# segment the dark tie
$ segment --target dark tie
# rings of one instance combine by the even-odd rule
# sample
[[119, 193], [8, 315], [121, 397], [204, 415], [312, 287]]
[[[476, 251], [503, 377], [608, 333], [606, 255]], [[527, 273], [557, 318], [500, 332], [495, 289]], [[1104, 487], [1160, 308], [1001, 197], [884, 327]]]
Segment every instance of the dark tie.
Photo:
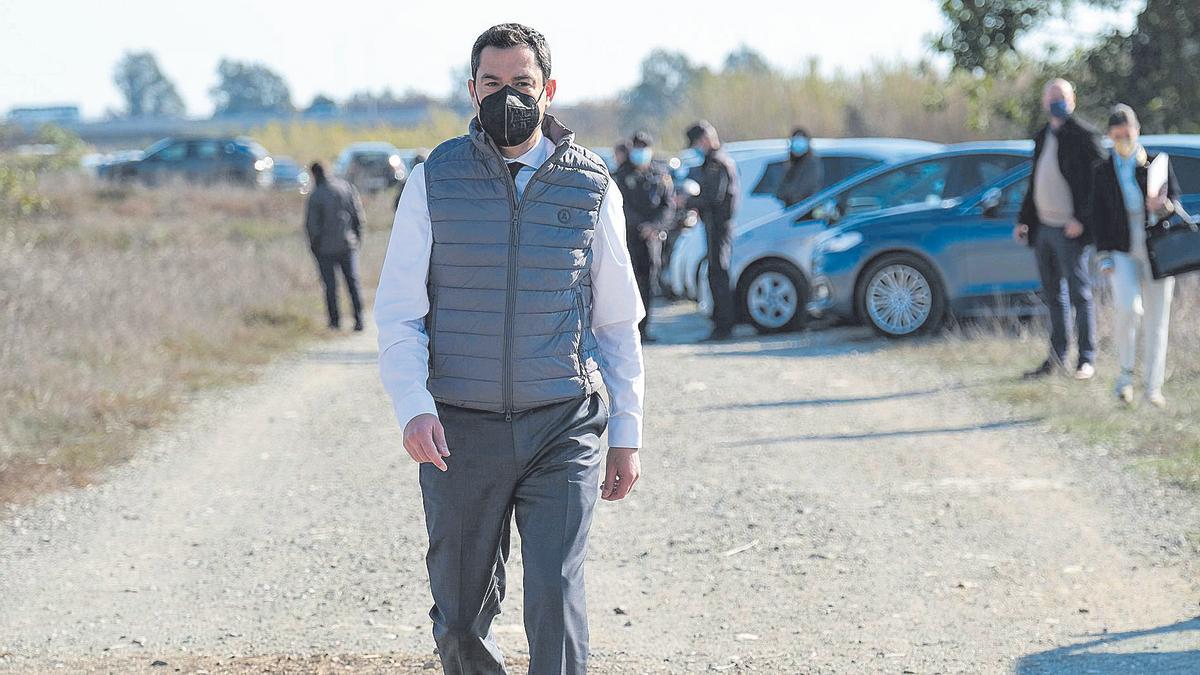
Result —
[[514, 181], [518, 173], [524, 166], [520, 161], [515, 161], [507, 164], [508, 168]]

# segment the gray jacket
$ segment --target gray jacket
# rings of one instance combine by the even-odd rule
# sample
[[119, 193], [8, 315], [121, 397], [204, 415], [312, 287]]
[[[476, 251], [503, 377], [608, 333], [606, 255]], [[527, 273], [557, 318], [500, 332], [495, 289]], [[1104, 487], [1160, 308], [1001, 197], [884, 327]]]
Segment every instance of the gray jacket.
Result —
[[430, 305], [425, 327], [430, 340], [429, 389], [436, 401], [467, 408], [510, 413], [592, 394], [600, 385], [598, 345], [591, 328], [592, 286], [591, 281], [592, 243], [601, 206], [610, 178], [602, 159], [573, 142], [573, 133], [547, 114], [541, 130], [558, 147], [530, 180], [518, 205], [514, 182], [498, 149], [474, 119], [467, 134], [439, 145], [424, 164], [433, 237], [428, 282]]
[[364, 220], [363, 207], [357, 191], [354, 187], [342, 179], [330, 177], [323, 183], [316, 186], [308, 198], [306, 211], [305, 228], [313, 255], [324, 256], [341, 255], [358, 248], [361, 238], [361, 231]]

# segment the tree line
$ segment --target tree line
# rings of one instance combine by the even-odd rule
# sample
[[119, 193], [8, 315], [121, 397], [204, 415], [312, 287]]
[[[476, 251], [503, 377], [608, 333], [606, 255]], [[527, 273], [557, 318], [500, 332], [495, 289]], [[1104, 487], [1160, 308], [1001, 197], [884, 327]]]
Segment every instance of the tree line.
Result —
[[[750, 46], [735, 48], [716, 69], [693, 62], [685, 53], [655, 48], [642, 60], [638, 82], [610, 97], [583, 102], [562, 111], [585, 143], [608, 144], [641, 128], [658, 134], [667, 148], [680, 146], [684, 128], [698, 117], [711, 120], [728, 140], [784, 136], [797, 124], [820, 136], [903, 136], [948, 142], [984, 138], [1025, 136], [1042, 121], [1038, 103], [1043, 82], [1058, 75], [1076, 81], [1082, 114], [1099, 120], [1115, 101], [1135, 106], [1147, 132], [1200, 132], [1200, 5], [1193, 0], [1145, 0], [1131, 30], [1109, 32], [1068, 53], [1022, 54], [1021, 40], [1054, 18], [1069, 17], [1072, 8], [1081, 4], [1110, 9], [1126, 6], [1131, 0], [932, 0], [938, 2], [947, 27], [931, 39], [931, 53], [942, 55], [952, 64], [949, 70], [928, 59], [911, 62], [878, 62], [858, 73], [824, 73], [816, 57], [787, 70], [772, 64]], [[291, 112], [297, 110], [284, 77], [261, 64], [223, 59], [217, 67], [218, 82], [210, 91], [218, 115], [245, 112]], [[128, 53], [116, 67], [115, 80], [127, 103], [123, 115], [183, 115], [183, 101], [150, 52]], [[418, 103], [469, 112], [465, 92], [466, 67], [452, 72], [457, 88], [446, 100], [415, 93], [361, 92], [340, 103], [319, 94], [304, 110], [368, 111]]]

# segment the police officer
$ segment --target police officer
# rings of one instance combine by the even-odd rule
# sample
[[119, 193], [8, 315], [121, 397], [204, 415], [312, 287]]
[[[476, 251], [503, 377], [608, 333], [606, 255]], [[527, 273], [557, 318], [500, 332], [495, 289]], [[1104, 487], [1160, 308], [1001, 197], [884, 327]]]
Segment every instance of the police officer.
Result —
[[656, 341], [648, 333], [649, 308], [653, 292], [653, 280], [659, 267], [663, 239], [672, 224], [672, 205], [673, 187], [670, 175], [662, 166], [653, 163], [653, 138], [647, 131], [637, 131], [631, 140], [628, 158], [618, 169], [614, 176], [623, 197], [628, 250], [647, 315], [639, 324], [642, 342]]
[[708, 279], [713, 299], [713, 329], [706, 341], [718, 341], [730, 338], [736, 321], [729, 275], [732, 250], [732, 218], [739, 204], [740, 190], [737, 169], [731, 157], [723, 150], [715, 128], [707, 121], [701, 120], [692, 125], [685, 133], [690, 150], [698, 156], [701, 164], [693, 173], [700, 188], [699, 194], [690, 201], [690, 207], [697, 211], [706, 228], [707, 240]]

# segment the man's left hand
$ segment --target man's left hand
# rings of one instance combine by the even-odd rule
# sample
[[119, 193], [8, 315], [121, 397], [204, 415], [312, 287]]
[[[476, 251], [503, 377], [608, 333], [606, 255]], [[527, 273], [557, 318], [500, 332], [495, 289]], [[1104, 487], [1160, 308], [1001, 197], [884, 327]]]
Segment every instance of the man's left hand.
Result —
[[1083, 224], [1078, 220], [1073, 218], [1066, 224], [1064, 233], [1067, 238], [1074, 239], [1080, 237], [1083, 233], [1084, 229]]
[[629, 494], [640, 475], [640, 459], [637, 448], [620, 448], [614, 447], [609, 449], [607, 456], [606, 477], [601, 486], [601, 495], [604, 500], [615, 501], [622, 499]]

